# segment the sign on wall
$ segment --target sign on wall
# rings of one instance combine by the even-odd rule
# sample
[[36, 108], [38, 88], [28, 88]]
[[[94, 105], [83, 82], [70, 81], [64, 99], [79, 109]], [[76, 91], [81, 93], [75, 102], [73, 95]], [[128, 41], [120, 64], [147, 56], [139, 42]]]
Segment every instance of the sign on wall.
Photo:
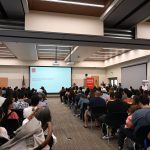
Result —
[[94, 78], [92, 77], [87, 77], [86, 80], [86, 87], [90, 88], [91, 89], [95, 88], [94, 87]]

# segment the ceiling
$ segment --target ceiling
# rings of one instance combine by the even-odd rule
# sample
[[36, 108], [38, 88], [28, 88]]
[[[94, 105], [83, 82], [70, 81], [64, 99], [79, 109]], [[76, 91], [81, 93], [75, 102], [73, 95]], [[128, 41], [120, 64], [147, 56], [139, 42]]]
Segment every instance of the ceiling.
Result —
[[[116, 56], [120, 55], [129, 51], [133, 49], [143, 48], [150, 49], [150, 45], [148, 40], [139, 40], [135, 39], [130, 32], [129, 28], [134, 31], [134, 28], [137, 23], [141, 22], [150, 16], [150, 1], [146, 0], [81, 0], [71, 0], [74, 1], [84, 3], [86, 2], [100, 5], [104, 5], [104, 7], [93, 7], [77, 5], [69, 4], [65, 4], [53, 2], [49, 2], [45, 0], [13, 0], [10, 6], [10, 0], [0, 0], [0, 40], [9, 41], [4, 43], [0, 42], [0, 57], [4, 57], [11, 58], [15, 57], [21, 60], [34, 60], [43, 59], [56, 60], [56, 56], [58, 60], [64, 60], [70, 55], [70, 51], [75, 52], [72, 55], [75, 60], [99, 61], [103, 61]], [[82, 15], [100, 17], [104, 20], [104, 28], [105, 32], [104, 37], [69, 34], [28, 32], [24, 30], [24, 25], [25, 13], [27, 8], [24, 3], [28, 1], [29, 6], [29, 10], [43, 11], [74, 14], [77, 15]], [[122, 35], [125, 35], [124, 39], [121, 39]], [[80, 46], [75, 51], [76, 46]], [[125, 37], [129, 36], [127, 41]], [[146, 21], [150, 22], [150, 19]], [[55, 55], [57, 50], [57, 56]], [[82, 59], [78, 57], [80, 55]]]
[[50, 45], [46, 44], [37, 44], [36, 47], [38, 55], [38, 58], [41, 59], [49, 59], [56, 60], [54, 59], [60, 60], [64, 60], [71, 51], [73, 48], [73, 46], [63, 45], [52, 45], [48, 44]]
[[119, 0], [117, 6], [111, 9], [113, 10], [109, 12], [104, 16], [103, 17], [105, 25], [105, 27], [116, 28], [124, 28], [126, 29], [133, 28], [135, 25], [144, 20], [148, 17], [150, 16], [150, 1], [148, 0]]
[[93, 55], [84, 60], [91, 61], [104, 61], [111, 58], [122, 54], [130, 51], [132, 49], [124, 49], [118, 48], [120, 49], [116, 48], [99, 48], [99, 50], [95, 53], [91, 54]]
[[51, 12], [64, 13], [80, 15], [95, 16], [100, 17], [102, 14], [109, 6], [112, 2], [114, 0], [74, 0], [72, 1], [83, 3], [89, 3], [103, 5], [105, 6], [100, 8], [98, 7], [94, 7], [86, 6], [86, 7], [81, 5], [67, 4], [63, 3], [51, 2], [44, 0], [28, 0], [29, 5], [29, 9], [31, 10], [42, 11]]
[[[104, 48], [85, 46], [80, 46], [62, 45], [42, 44], [26, 43], [6, 42], [5, 43], [1, 43], [0, 48], [0, 57], [13, 58], [17, 58], [20, 60], [29, 60], [31, 61], [43, 59], [48, 60], [59, 60], [67, 62], [70, 61], [76, 62], [83, 61], [104, 61], [113, 57], [120, 55], [129, 51], [131, 50], [129, 49], [108, 48]], [[71, 53], [71, 58], [70, 56]]]
[[0, 42], [0, 58], [15, 58], [16, 57], [7, 47], [3, 42]]

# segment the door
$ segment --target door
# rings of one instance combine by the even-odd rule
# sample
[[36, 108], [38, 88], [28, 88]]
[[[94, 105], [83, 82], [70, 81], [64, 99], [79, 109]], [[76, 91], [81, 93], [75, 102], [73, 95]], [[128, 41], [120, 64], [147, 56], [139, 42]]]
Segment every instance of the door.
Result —
[[115, 78], [109, 78], [109, 84], [111, 84], [113, 86], [118, 85], [117, 77], [113, 77]]

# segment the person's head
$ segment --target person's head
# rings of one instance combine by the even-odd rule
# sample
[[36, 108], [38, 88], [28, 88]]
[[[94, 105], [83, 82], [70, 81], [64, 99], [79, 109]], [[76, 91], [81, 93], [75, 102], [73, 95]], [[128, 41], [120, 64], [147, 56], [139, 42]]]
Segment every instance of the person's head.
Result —
[[23, 91], [19, 91], [18, 94], [18, 99], [22, 99], [26, 96], [25, 95]]
[[126, 90], [125, 94], [127, 95], [127, 98], [131, 98], [132, 94], [133, 93], [129, 90]]
[[121, 100], [122, 98], [122, 93], [118, 92], [115, 92], [114, 96], [115, 98], [115, 100]]
[[96, 90], [95, 93], [95, 97], [100, 97], [102, 95], [100, 91]]
[[32, 96], [31, 99], [31, 106], [37, 106], [39, 104], [40, 98], [37, 94], [36, 94]]
[[129, 115], [130, 114], [133, 114], [135, 111], [139, 109], [139, 106], [137, 105], [131, 105], [128, 110]]
[[138, 103], [141, 108], [147, 105], [149, 105], [149, 98], [143, 95], [142, 95], [140, 96], [139, 97], [139, 103]]
[[3, 106], [1, 106], [6, 116], [8, 114], [8, 110], [11, 110], [12, 108], [13, 100], [11, 99], [6, 99], [2, 105]]

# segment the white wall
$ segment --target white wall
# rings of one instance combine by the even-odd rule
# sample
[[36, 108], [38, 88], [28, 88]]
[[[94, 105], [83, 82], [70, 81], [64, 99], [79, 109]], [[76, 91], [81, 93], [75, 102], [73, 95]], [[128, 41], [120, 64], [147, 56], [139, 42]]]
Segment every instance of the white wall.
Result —
[[12, 66], [14, 67], [10, 66], [0, 66], [0, 77], [7, 77], [8, 79], [8, 86], [11, 86], [13, 88], [16, 86], [20, 87], [18, 88], [22, 87], [22, 82], [23, 76], [24, 74], [26, 86], [28, 87], [29, 85], [29, 68], [27, 67], [20, 67]]
[[[29, 67], [12, 66], [0, 66], [0, 77], [7, 77], [8, 79], [8, 86], [10, 86], [14, 88], [16, 86], [20, 87], [22, 86], [22, 82], [23, 76], [24, 75], [27, 88], [29, 85]], [[72, 83], [75, 83], [79, 86], [83, 86], [84, 84], [84, 80], [86, 72], [89, 76], [99, 76], [100, 82], [101, 83], [102, 81], [106, 81], [105, 74], [105, 69], [95, 68], [73, 68], [72, 71]]]
[[73, 68], [72, 71], [72, 79], [73, 83], [75, 83], [79, 86], [83, 86], [84, 84], [85, 74], [88, 74], [88, 77], [93, 76], [99, 76], [99, 82], [100, 84], [103, 80], [105, 83], [106, 79], [106, 75], [105, 77], [106, 72], [105, 74], [105, 69], [95, 68]]
[[99, 35], [99, 36], [104, 34], [103, 23], [100, 19], [99, 17], [95, 17], [79, 15], [66, 14], [60, 13], [47, 12], [37, 11], [31, 11], [25, 15], [25, 30], [36, 31], [52, 32], [67, 33], [81, 34], [92, 35]]
[[150, 61], [150, 56], [146, 56], [148, 57], [145, 57], [138, 59], [126, 62], [116, 65], [106, 68], [106, 80], [108, 83], [108, 78], [115, 77], [117, 77], [118, 81], [118, 83], [121, 83], [121, 67], [129, 66], [131, 65], [140, 64], [146, 62], [147, 62], [147, 78], [150, 82], [150, 63], [149, 59]]
[[139, 39], [150, 39], [150, 23], [149, 22], [145, 22], [143, 23], [139, 23], [136, 28], [136, 38]]

